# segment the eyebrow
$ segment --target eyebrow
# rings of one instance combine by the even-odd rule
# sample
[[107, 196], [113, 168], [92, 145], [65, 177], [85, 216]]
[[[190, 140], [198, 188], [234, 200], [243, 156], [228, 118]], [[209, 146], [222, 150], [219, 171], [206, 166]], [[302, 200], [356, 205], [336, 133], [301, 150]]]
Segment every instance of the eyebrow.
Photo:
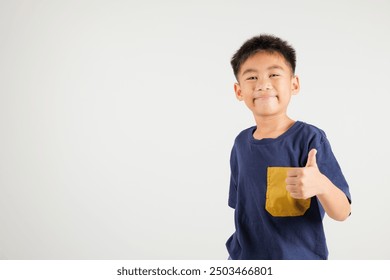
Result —
[[273, 65], [269, 67], [268, 66], [267, 70], [277, 69], [284, 70], [284, 68], [278, 65]]
[[[269, 67], [265, 70], [271, 70], [275, 69], [284, 70], [283, 67], [282, 67], [278, 65], [273, 65]], [[247, 69], [240, 75], [244, 75], [248, 73], [253, 73], [251, 72], [257, 73], [258, 71], [254, 69], [250, 68], [248, 69]]]
[[250, 69], [247, 69], [241, 74], [242, 76], [248, 73], [255, 72], [257, 73], [257, 70], [249, 68]]

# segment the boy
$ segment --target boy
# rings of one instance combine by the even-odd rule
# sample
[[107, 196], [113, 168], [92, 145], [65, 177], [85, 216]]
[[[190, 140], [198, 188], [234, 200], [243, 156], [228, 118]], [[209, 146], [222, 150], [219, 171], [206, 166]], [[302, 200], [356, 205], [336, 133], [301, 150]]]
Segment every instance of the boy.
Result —
[[294, 49], [285, 41], [271, 35], [260, 35], [246, 41], [234, 55], [231, 62], [237, 83], [233, 86], [237, 99], [244, 102], [254, 115], [256, 126], [244, 130], [236, 137], [230, 158], [231, 174], [228, 206], [235, 208], [235, 232], [228, 240], [226, 244], [230, 259], [328, 259], [328, 253], [322, 221], [325, 213], [334, 220], [343, 221], [350, 215], [350, 206], [351, 200], [348, 185], [336, 160], [324, 132], [316, 127], [300, 121], [294, 121], [287, 116], [287, 109], [291, 96], [297, 94], [300, 88], [299, 80], [295, 73], [296, 58]]

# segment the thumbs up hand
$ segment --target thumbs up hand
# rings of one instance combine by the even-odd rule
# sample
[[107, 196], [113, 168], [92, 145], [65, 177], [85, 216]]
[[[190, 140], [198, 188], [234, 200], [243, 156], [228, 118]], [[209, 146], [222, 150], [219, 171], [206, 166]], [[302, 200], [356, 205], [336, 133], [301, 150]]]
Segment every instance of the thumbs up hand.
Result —
[[316, 157], [317, 151], [316, 149], [312, 149], [312, 151], [311, 149], [308, 155], [308, 159], [307, 162], [306, 167], [316, 167], [318, 170], [318, 167], [316, 161]]
[[307, 163], [305, 167], [301, 168], [292, 168], [288, 170], [286, 181], [286, 190], [290, 193], [291, 197], [298, 199], [306, 199], [315, 196], [324, 192], [324, 175], [319, 171], [316, 160], [316, 156], [317, 150], [313, 149], [309, 151]]

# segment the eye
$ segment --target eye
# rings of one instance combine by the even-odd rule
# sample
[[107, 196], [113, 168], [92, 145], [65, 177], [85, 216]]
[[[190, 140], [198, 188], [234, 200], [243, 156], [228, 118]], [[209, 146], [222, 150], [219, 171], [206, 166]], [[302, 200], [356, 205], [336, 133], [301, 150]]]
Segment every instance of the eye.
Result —
[[245, 80], [257, 80], [257, 77], [253, 76], [249, 77]]
[[271, 74], [270, 77], [277, 77], [281, 75], [278, 74]]

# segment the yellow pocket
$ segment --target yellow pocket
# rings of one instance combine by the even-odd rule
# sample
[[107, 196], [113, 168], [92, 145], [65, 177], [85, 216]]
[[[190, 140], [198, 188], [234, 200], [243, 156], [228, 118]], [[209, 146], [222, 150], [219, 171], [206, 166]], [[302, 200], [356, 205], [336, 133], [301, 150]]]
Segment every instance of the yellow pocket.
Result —
[[288, 170], [291, 167], [267, 167], [267, 184], [266, 201], [265, 208], [272, 216], [277, 217], [298, 216], [302, 216], [310, 206], [311, 199], [295, 199], [290, 196], [286, 189], [286, 179]]

